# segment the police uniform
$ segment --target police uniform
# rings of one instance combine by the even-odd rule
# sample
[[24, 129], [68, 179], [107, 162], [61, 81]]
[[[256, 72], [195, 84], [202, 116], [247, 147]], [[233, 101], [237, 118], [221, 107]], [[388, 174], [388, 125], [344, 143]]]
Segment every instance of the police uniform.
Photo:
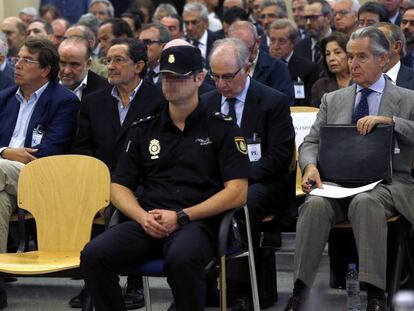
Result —
[[[113, 175], [113, 182], [120, 184], [134, 191], [139, 185], [144, 190], [138, 200], [143, 209], [148, 211], [157, 208], [177, 211], [201, 203], [223, 189], [226, 181], [248, 177], [247, 147], [238, 127], [230, 118], [218, 112], [214, 113], [208, 112], [206, 103], [199, 102], [198, 107], [186, 118], [184, 130], [177, 128], [170, 118], [168, 106], [158, 115], [145, 118], [133, 124], [130, 139]], [[204, 267], [215, 254], [217, 236], [220, 215], [206, 219], [193, 221], [179, 228], [166, 238], [158, 239], [149, 236], [137, 222], [129, 221], [113, 227], [97, 237], [86, 246], [81, 255], [81, 266], [85, 279], [87, 289], [94, 299], [96, 310], [124, 310], [121, 289], [118, 284], [117, 277], [123, 267], [138, 265], [152, 258], [163, 257], [165, 262], [164, 271], [174, 296], [177, 310], [199, 311], [204, 310], [206, 287]]]

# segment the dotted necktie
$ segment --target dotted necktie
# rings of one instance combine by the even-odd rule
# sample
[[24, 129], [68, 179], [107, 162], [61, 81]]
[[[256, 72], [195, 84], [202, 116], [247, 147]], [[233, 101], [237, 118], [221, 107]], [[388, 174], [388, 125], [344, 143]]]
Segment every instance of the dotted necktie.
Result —
[[367, 88], [363, 88], [365, 89], [360, 90], [361, 94], [361, 97], [359, 102], [354, 111], [352, 118], [352, 124], [356, 124], [359, 119], [369, 115], [369, 107], [367, 99], [370, 94], [375, 91]]

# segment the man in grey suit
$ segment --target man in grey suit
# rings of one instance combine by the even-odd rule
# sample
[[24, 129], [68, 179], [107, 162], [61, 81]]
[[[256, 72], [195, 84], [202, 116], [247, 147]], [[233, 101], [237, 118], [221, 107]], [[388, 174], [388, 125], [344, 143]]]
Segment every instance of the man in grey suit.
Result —
[[317, 162], [320, 126], [327, 124], [346, 124], [355, 123], [360, 135], [368, 135], [377, 124], [394, 124], [395, 137], [400, 151], [393, 156], [393, 184], [379, 184], [372, 191], [361, 193], [350, 198], [338, 200], [309, 195], [300, 209], [297, 230], [295, 250], [295, 280], [293, 294], [284, 310], [304, 310], [303, 302], [314, 280], [324, 247], [328, 239], [330, 230], [336, 223], [349, 219], [352, 226], [359, 254], [359, 279], [366, 284], [368, 299], [367, 310], [386, 310], [385, 290], [386, 286], [387, 230], [386, 219], [398, 211], [406, 217], [410, 222], [414, 224], [414, 214], [410, 209], [414, 192], [414, 184], [410, 174], [412, 161], [414, 154], [414, 106], [411, 101], [414, 96], [413, 91], [395, 86], [384, 78], [381, 71], [387, 62], [390, 48], [387, 39], [381, 31], [373, 27], [366, 27], [353, 32], [347, 46], [347, 50], [352, 78], [356, 85], [323, 95], [320, 111], [315, 122], [300, 148], [299, 161], [303, 171], [302, 190], [309, 193], [314, 183], [320, 189], [322, 184], [316, 164]]

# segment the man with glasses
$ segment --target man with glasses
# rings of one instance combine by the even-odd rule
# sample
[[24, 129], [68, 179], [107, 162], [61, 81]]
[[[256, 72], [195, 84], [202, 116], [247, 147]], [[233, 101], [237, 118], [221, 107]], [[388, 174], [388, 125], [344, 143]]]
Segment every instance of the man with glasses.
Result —
[[[293, 155], [295, 135], [289, 108], [290, 99], [284, 94], [250, 78], [249, 74], [251, 65], [249, 61], [250, 52], [241, 39], [229, 38], [216, 41], [210, 57], [211, 70], [210, 74], [216, 85], [216, 90], [203, 95], [202, 99], [209, 103], [212, 110], [219, 110], [223, 113], [229, 115], [240, 127], [248, 145], [247, 150], [250, 162], [250, 170], [247, 203], [251, 217], [252, 233], [256, 267], [257, 271], [263, 271], [264, 260], [262, 253], [258, 251], [262, 220], [267, 214], [276, 215], [276, 219], [281, 219], [285, 213], [288, 185], [289, 165]], [[252, 307], [247, 265], [234, 263], [229, 277], [234, 283], [234, 298], [232, 311], [251, 310]], [[264, 284], [262, 275], [258, 274], [258, 282], [261, 308], [270, 307], [275, 301], [273, 288], [267, 288]], [[276, 276], [273, 267], [265, 265], [264, 269], [268, 271], [266, 278], [275, 281]]]
[[90, 71], [91, 59], [91, 49], [87, 40], [82, 37], [77, 36], [73, 36], [64, 40], [60, 45], [58, 49], [59, 57], [59, 66], [60, 64], [59, 75], [60, 83], [69, 89], [81, 100], [82, 97], [95, 91], [105, 88], [109, 86], [107, 80], [96, 74]]
[[259, 49], [261, 40], [261, 37], [257, 35], [256, 28], [251, 22], [243, 21], [233, 22], [228, 31], [228, 37], [237, 38], [243, 41], [248, 48], [250, 53], [249, 60], [251, 64], [249, 68], [249, 75], [256, 80], [287, 95], [293, 103], [294, 95], [293, 85], [287, 66], [281, 61], [277, 59], [272, 59], [268, 53]]
[[163, 25], [157, 24], [147, 24], [142, 30], [140, 34], [139, 39], [146, 45], [148, 58], [147, 67], [148, 71], [145, 78], [152, 83], [156, 83], [161, 82], [158, 75], [159, 69], [159, 64], [162, 51], [166, 43], [170, 41], [171, 37], [169, 31]]
[[332, 13], [331, 7], [327, 1], [323, 0], [311, 0], [308, 5], [305, 6], [306, 29], [308, 34], [308, 37], [299, 41], [296, 45], [294, 51], [299, 55], [315, 63], [320, 67], [319, 71], [320, 75], [323, 75], [322, 59], [323, 60], [319, 44], [320, 40], [330, 35], [332, 31], [330, 25], [330, 20]]
[[334, 12], [335, 16], [334, 20], [335, 28], [338, 31], [343, 33], [348, 36], [357, 28], [358, 24], [358, 11], [360, 7], [358, 0], [340, 0], [334, 4]]
[[[145, 45], [134, 39], [115, 39], [108, 51], [106, 61], [108, 69], [108, 81], [113, 86], [92, 93], [82, 99], [76, 139], [72, 152], [93, 156], [101, 160], [109, 167], [110, 171], [114, 171], [120, 155], [126, 142], [128, 131], [132, 123], [157, 112], [165, 102], [161, 90], [153, 84], [144, 79], [147, 70], [146, 65], [148, 58]], [[129, 277], [124, 299], [125, 306], [129, 309], [144, 307], [141, 278]], [[83, 295], [82, 293], [71, 300], [71, 305], [80, 307]]]
[[358, 11], [358, 27], [360, 28], [369, 26], [373, 26], [375, 24], [379, 22], [386, 22], [388, 21], [387, 16], [387, 14], [384, 8], [379, 3], [371, 1], [368, 1], [363, 4]]
[[307, 36], [306, 29], [306, 20], [304, 16], [304, 11], [305, 5], [309, 4], [308, 3], [307, 0], [293, 0], [292, 3], [292, 16], [295, 23], [298, 28], [299, 32], [300, 38], [303, 39]]
[[[10, 214], [17, 209], [16, 198], [18, 176], [24, 165], [38, 158], [53, 155], [61, 154], [68, 151], [76, 128], [76, 120], [79, 104], [78, 98], [71, 92], [56, 82], [59, 68], [59, 60], [56, 48], [50, 41], [44, 38], [28, 38], [13, 61], [15, 65], [15, 87], [8, 88], [0, 92], [0, 253], [6, 252], [9, 221]], [[0, 298], [1, 304], [8, 303]]]
[[[153, 258], [164, 257], [164, 271], [173, 293], [177, 311], [204, 311], [206, 297], [205, 266], [215, 255], [220, 214], [244, 204], [246, 200], [248, 167], [245, 142], [238, 127], [226, 116], [219, 112], [209, 113], [209, 102], [199, 101], [198, 90], [204, 79], [201, 54], [194, 46], [171, 46], [164, 50], [161, 57], [160, 68], [163, 92], [168, 101], [161, 113], [138, 120], [132, 126], [129, 138], [112, 178], [111, 201], [123, 213], [131, 219], [108, 230], [91, 241], [81, 253], [81, 268], [85, 278], [86, 286], [93, 299], [97, 311], [110, 310], [125, 310], [122, 299], [122, 292], [117, 282], [117, 276], [122, 268], [141, 263]], [[133, 192], [139, 186], [146, 190], [136, 198]]]
[[191, 44], [199, 49], [205, 63], [205, 68], [209, 68], [208, 60], [208, 56], [210, 53], [212, 45], [214, 41], [220, 38], [217, 34], [208, 30], [208, 10], [203, 4], [195, 2], [185, 4], [183, 11], [183, 19], [185, 27], [185, 31], [187, 39]]
[[295, 44], [299, 38], [299, 31], [295, 24], [290, 19], [279, 19], [272, 23], [269, 34], [270, 36], [270, 43], [269, 50], [271, 56], [282, 60], [288, 64], [288, 68], [295, 90], [295, 97], [294, 104], [301, 106], [309, 106], [311, 101], [311, 89], [313, 85], [318, 78], [318, 66], [310, 61], [298, 55], [294, 51]]

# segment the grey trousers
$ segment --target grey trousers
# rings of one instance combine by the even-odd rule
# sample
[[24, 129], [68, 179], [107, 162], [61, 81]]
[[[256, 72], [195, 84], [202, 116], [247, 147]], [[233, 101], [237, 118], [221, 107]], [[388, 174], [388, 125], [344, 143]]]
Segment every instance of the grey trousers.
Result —
[[396, 213], [393, 204], [392, 195], [384, 185], [379, 184], [371, 191], [358, 194], [350, 199], [330, 199], [309, 195], [299, 210], [299, 216], [297, 224], [296, 233], [294, 267], [294, 280], [299, 279], [309, 287], [313, 284], [324, 248], [328, 240], [330, 231], [333, 226], [348, 219], [351, 223], [356, 242], [359, 258], [359, 280], [373, 285], [385, 290], [386, 286], [387, 242], [387, 224], [386, 219]]
[[12, 212], [16, 211], [17, 207], [17, 202], [16, 198], [17, 194], [17, 187], [18, 177], [21, 170], [24, 166], [24, 164], [19, 162], [2, 159], [0, 159], [0, 253], [5, 253], [7, 249], [7, 241], [9, 226], [9, 220]]

